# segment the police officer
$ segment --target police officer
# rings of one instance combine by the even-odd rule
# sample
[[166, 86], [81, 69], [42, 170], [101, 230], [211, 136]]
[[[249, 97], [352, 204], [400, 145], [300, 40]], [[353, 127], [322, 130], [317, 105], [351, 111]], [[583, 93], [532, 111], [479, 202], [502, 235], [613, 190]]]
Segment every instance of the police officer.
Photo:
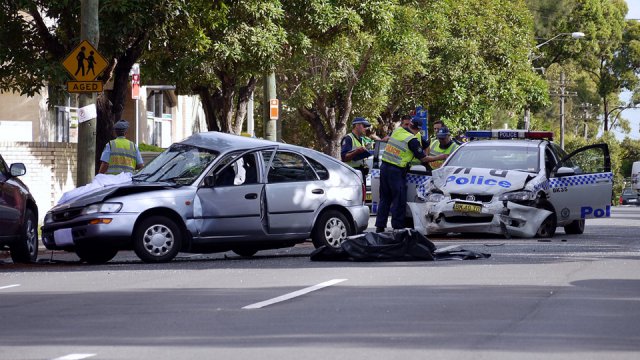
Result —
[[423, 121], [419, 118], [411, 118], [410, 127], [400, 127], [393, 131], [388, 141], [383, 154], [380, 169], [380, 197], [375, 224], [377, 233], [385, 230], [389, 214], [391, 211], [391, 224], [393, 229], [404, 229], [407, 189], [406, 176], [411, 163], [414, 158], [419, 159], [423, 164], [444, 159], [446, 156], [427, 156], [422, 149], [420, 129]]
[[430, 165], [432, 169], [436, 169], [442, 166], [444, 161], [453, 151], [459, 147], [457, 143], [452, 140], [449, 130], [445, 125], [438, 130], [436, 134], [437, 141], [432, 142], [429, 149], [429, 155], [434, 156], [440, 156], [444, 155], [444, 159], [437, 161], [431, 162]]
[[134, 171], [143, 167], [143, 160], [137, 146], [125, 137], [129, 126], [127, 120], [119, 120], [114, 126], [114, 131], [117, 137], [106, 144], [101, 156], [101, 164], [99, 169], [99, 173], [104, 174], [119, 174], [123, 172], [133, 173]]
[[365, 137], [367, 128], [371, 127], [371, 125], [364, 117], [356, 117], [352, 123], [352, 131], [341, 140], [341, 160], [350, 166], [361, 171], [363, 178], [364, 183], [369, 170], [364, 159], [371, 155], [365, 147]]

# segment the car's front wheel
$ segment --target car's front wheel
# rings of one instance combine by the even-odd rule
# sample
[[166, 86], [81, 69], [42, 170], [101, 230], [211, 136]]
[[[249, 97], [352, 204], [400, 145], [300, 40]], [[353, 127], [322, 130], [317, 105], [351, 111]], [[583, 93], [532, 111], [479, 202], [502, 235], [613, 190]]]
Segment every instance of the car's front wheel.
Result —
[[149, 263], [158, 263], [171, 261], [179, 253], [181, 246], [181, 239], [179, 229], [174, 221], [164, 216], [151, 216], [140, 223], [136, 228], [134, 232], [134, 250], [137, 256], [143, 261]]
[[568, 225], [564, 226], [565, 233], [568, 234], [583, 234], [585, 226], [585, 219], [578, 219], [580, 220], [575, 220], [568, 224]]
[[25, 215], [25, 221], [21, 238], [17, 241], [9, 245], [11, 257], [14, 263], [28, 263], [36, 261], [38, 252], [38, 243], [37, 220], [35, 215], [32, 210], [27, 209]]
[[547, 218], [543, 221], [538, 230], [535, 237], [542, 238], [552, 238], [555, 234], [557, 226], [557, 218], [554, 210], [550, 205], [546, 205], [542, 207], [546, 210], [551, 211], [551, 214], [547, 216]]
[[312, 237], [313, 244], [317, 248], [324, 246], [335, 248], [339, 248], [342, 241], [348, 236], [352, 235], [351, 227], [346, 217], [340, 212], [336, 210], [329, 210], [320, 215], [315, 225]]

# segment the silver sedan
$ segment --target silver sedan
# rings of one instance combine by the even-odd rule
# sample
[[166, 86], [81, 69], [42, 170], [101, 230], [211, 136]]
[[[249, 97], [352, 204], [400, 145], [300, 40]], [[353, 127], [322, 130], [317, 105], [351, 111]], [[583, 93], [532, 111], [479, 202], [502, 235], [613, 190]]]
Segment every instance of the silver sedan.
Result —
[[214, 132], [196, 134], [171, 146], [126, 182], [97, 188], [56, 206], [47, 213], [42, 231], [43, 242], [48, 249], [62, 249], [76, 252], [79, 257], [88, 263], [103, 263], [112, 259], [119, 250], [133, 249], [139, 258], [146, 262], [168, 262], [180, 252], [206, 253], [232, 250], [241, 256], [251, 256], [260, 250], [292, 246], [310, 238], [316, 247], [325, 246], [338, 247], [343, 238], [366, 230], [369, 217], [368, 207], [364, 203], [365, 187], [358, 172], [331, 157], [303, 147]]

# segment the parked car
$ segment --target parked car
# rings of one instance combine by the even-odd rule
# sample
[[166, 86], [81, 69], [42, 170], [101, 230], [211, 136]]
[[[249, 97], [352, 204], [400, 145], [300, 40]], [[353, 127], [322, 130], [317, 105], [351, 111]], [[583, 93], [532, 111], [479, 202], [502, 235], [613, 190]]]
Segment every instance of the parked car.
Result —
[[302, 147], [216, 132], [195, 134], [181, 142], [173, 144], [125, 183], [95, 189], [54, 207], [46, 215], [42, 232], [43, 242], [47, 248], [75, 251], [80, 258], [90, 263], [105, 263], [123, 249], [133, 249], [139, 258], [146, 262], [168, 262], [181, 251], [199, 253], [231, 251], [243, 256], [251, 256], [260, 250], [292, 246], [311, 238], [316, 247], [325, 246], [338, 247], [346, 237], [363, 231], [368, 226], [369, 210], [364, 203], [365, 191], [360, 172], [327, 155]]
[[0, 249], [8, 248], [13, 261], [17, 263], [27, 263], [36, 261], [38, 253], [38, 234], [37, 229], [38, 209], [35, 201], [28, 188], [18, 177], [26, 174], [26, 166], [22, 163], [15, 163], [8, 166], [0, 154]]
[[620, 197], [619, 200], [619, 204], [622, 205], [640, 205], [639, 196], [637, 192], [631, 188], [625, 188], [622, 192]]

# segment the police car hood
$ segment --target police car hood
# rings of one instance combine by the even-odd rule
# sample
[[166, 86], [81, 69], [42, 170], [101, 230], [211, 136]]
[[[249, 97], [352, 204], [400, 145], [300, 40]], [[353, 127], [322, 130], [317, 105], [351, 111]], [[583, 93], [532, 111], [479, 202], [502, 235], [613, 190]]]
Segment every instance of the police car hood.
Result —
[[483, 168], [466, 168], [460, 167], [446, 166], [433, 171], [432, 182], [433, 186], [440, 190], [447, 195], [452, 193], [461, 194], [496, 195], [504, 193], [523, 189], [526, 183], [536, 175], [521, 171], [489, 169]]

